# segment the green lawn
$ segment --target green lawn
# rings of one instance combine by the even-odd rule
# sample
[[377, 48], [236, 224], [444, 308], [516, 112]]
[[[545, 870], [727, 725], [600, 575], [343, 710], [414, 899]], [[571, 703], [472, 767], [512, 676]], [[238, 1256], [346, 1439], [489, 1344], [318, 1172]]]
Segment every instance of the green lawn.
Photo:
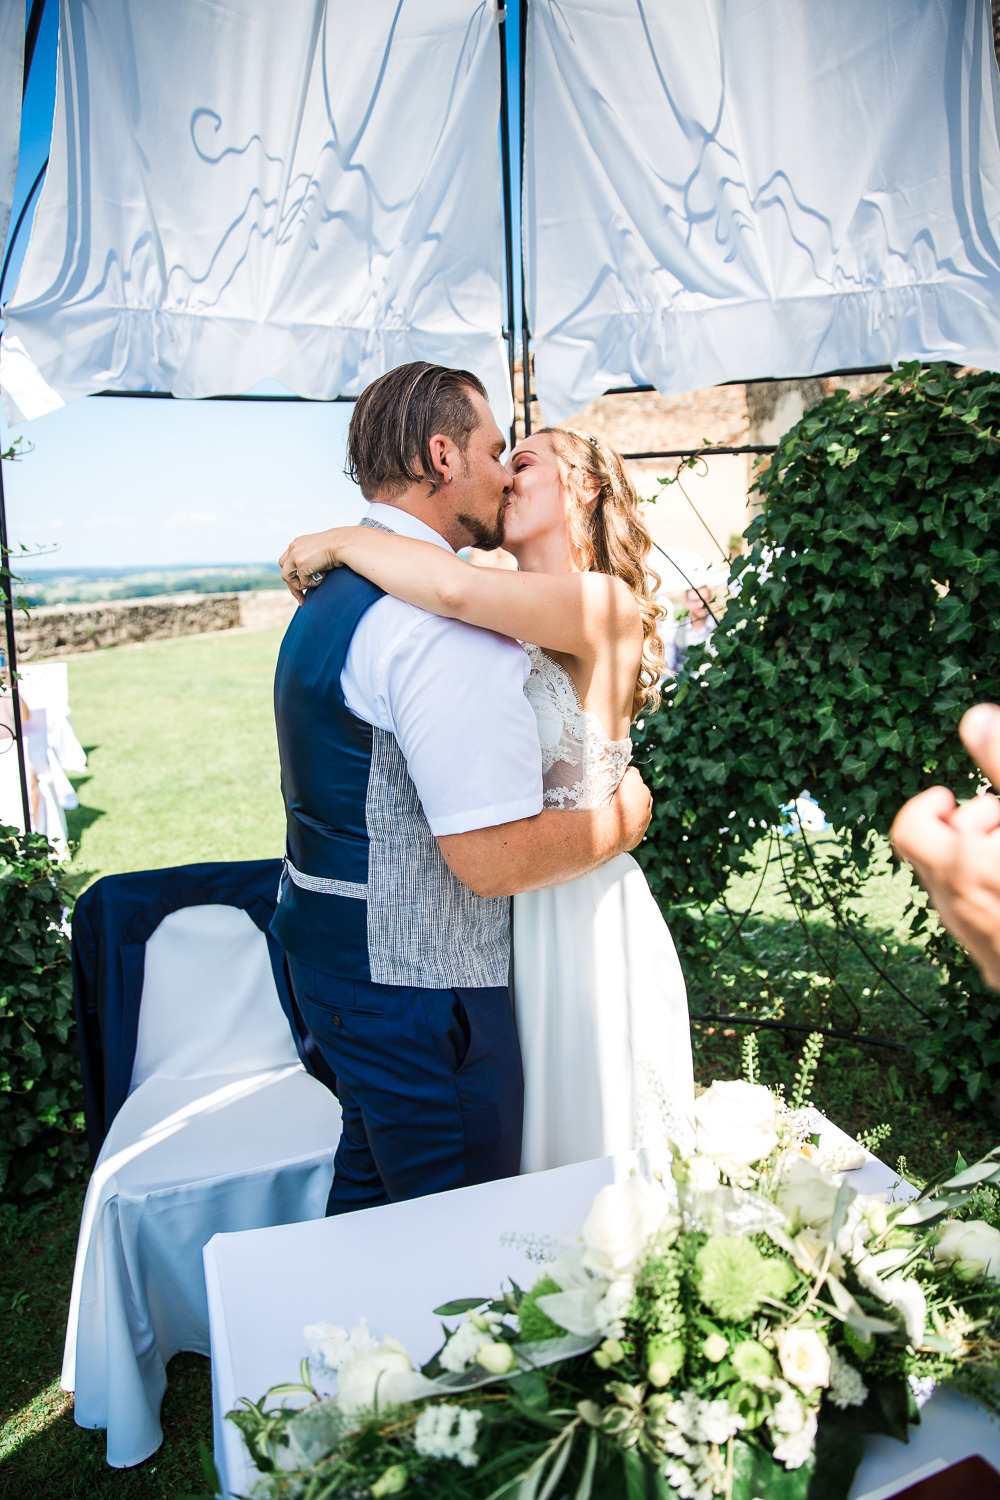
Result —
[[[75, 727], [90, 756], [88, 772], [77, 780], [82, 808], [69, 819], [81, 884], [101, 874], [199, 861], [279, 856], [283, 829], [270, 684], [280, 631], [185, 638], [111, 650], [70, 661], [70, 691]], [[189, 1354], [172, 1360], [164, 1412], [165, 1444], [146, 1464], [121, 1472], [106, 1468], [103, 1434], [74, 1427], [71, 1401], [57, 1386], [82, 1190], [71, 1189], [21, 1216], [0, 1210], [0, 1500], [169, 1500], [203, 1491], [198, 1442], [212, 1442], [208, 1361]], [[774, 1017], [905, 1041], [914, 1032], [914, 1014], [821, 912], [796, 913], [782, 895], [777, 859], [765, 868], [762, 849], [755, 874], [730, 884], [726, 902], [737, 917], [751, 908], [734, 939], [731, 918], [720, 911], [705, 916], [698, 953], [680, 945], [697, 1012]], [[829, 1040], [814, 1093], [817, 1105], [850, 1131], [887, 1121], [893, 1130], [881, 1154], [889, 1161], [907, 1157], [912, 1172], [929, 1175], [961, 1149], [969, 1159], [994, 1144], [998, 1133], [990, 1123], [954, 1113], [932, 1096], [905, 1052]], [[919, 944], [907, 941], [902, 916], [910, 883], [885, 860], [859, 906], [859, 930], [865, 945], [894, 982], [924, 1003], [932, 999], [938, 981]], [[692, 1028], [698, 1081], [740, 1073], [739, 1043], [749, 1028], [702, 1021]], [[761, 1063], [765, 1081], [791, 1080], [802, 1035], [761, 1030]]]
[[74, 779], [82, 806], [68, 817], [70, 837], [80, 841], [75, 863], [93, 876], [200, 861], [278, 857], [283, 848], [283, 819], [272, 708], [272, 679], [281, 630], [184, 637], [101, 651], [69, 661], [70, 699], [75, 729], [89, 756], [88, 771]]

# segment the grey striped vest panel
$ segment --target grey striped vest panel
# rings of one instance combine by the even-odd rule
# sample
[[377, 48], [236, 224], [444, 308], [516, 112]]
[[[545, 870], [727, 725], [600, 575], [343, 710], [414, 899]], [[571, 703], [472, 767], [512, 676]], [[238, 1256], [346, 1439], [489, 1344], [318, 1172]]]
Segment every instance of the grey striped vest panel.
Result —
[[[504, 986], [509, 980], [509, 900], [477, 897], [451, 873], [430, 830], [395, 736], [352, 715], [345, 702], [340, 681], [351, 639], [363, 614], [383, 592], [346, 568], [332, 571], [297, 610], [282, 643], [275, 675], [275, 710], [286, 817], [286, 869], [271, 931], [289, 954], [330, 975], [425, 988]], [[447, 746], [448, 726], [443, 724], [442, 745]]]

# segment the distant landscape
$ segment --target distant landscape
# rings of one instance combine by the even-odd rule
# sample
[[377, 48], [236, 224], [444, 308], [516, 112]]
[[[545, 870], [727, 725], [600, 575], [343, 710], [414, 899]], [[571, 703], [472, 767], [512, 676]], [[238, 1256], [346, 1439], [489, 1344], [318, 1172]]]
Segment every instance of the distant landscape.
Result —
[[[73, 570], [42, 569], [22, 562], [22, 572], [14, 590], [31, 606], [122, 600], [192, 592], [202, 594], [239, 592], [284, 588], [277, 563], [203, 567], [181, 567], [172, 569], [84, 568]], [[16, 556], [11, 562], [17, 567]]]

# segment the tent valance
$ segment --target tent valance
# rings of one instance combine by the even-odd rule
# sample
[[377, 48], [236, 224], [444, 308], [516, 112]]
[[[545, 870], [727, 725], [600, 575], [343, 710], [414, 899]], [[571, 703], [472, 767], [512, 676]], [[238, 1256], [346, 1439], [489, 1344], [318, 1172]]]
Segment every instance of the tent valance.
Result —
[[494, 0], [437, 0], [429, 6], [391, 0], [284, 0], [279, 6], [255, 0], [139, 0], [62, 0], [56, 109], [50, 165], [24, 265], [6, 316], [0, 379], [10, 420], [36, 416], [97, 389], [165, 390], [188, 398], [243, 391], [272, 376], [298, 394], [318, 398], [355, 394], [384, 369], [421, 358], [472, 368], [484, 379], [500, 421], [509, 420], [511, 401], [502, 332], [498, 49]]
[[609, 387], [635, 382], [672, 394], [728, 381], [940, 358], [992, 368], [1000, 366], [1000, 171], [996, 62], [987, 0], [840, 0], [835, 4], [771, 0], [532, 0], [529, 15], [524, 212], [527, 300], [535, 357], [535, 386], [547, 419], [562, 420]]

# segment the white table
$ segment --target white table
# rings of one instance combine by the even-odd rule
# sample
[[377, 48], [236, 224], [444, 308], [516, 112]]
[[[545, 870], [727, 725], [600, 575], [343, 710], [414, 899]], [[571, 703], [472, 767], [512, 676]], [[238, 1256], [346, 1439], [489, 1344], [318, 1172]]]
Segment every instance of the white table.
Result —
[[[215, 1458], [226, 1496], [249, 1492], [257, 1476], [235, 1426], [223, 1419], [241, 1395], [257, 1400], [271, 1385], [298, 1380], [300, 1360], [308, 1352], [302, 1331], [307, 1324], [323, 1321], [350, 1328], [366, 1315], [374, 1337], [390, 1334], [402, 1342], [417, 1364], [428, 1359], [440, 1342], [440, 1323], [431, 1310], [452, 1297], [495, 1295], [508, 1277], [529, 1286], [536, 1272], [520, 1243], [501, 1243], [501, 1235], [562, 1235], [583, 1220], [599, 1187], [628, 1174], [631, 1158], [605, 1159], [327, 1219], [213, 1237], [204, 1250], [211, 1338]], [[889, 1439], [871, 1438], [850, 1500], [884, 1500], [909, 1482], [978, 1452], [1000, 1469], [1000, 1431], [982, 1410], [945, 1393], [932, 1397], [907, 1447]], [[862, 1194], [889, 1190], [897, 1178], [872, 1156], [849, 1180]], [[823, 1147], [842, 1145], [849, 1139], [827, 1121], [817, 1121]]]

